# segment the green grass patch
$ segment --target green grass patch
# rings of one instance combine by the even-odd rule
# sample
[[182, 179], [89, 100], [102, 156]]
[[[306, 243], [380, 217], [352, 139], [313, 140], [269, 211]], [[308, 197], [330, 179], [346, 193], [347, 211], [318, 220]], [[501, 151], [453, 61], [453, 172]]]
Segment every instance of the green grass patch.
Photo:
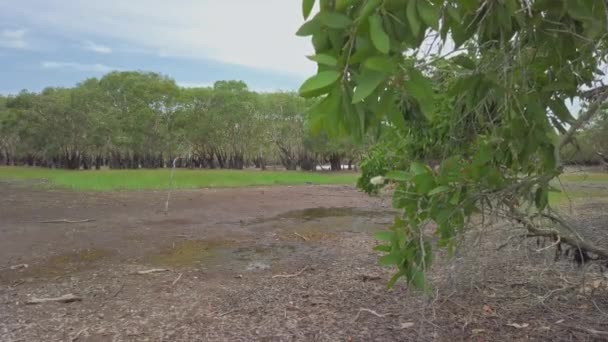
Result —
[[565, 174], [560, 176], [560, 179], [565, 182], [585, 183], [589, 182], [590, 183], [599, 183], [608, 182], [608, 173], [590, 172], [586, 172], [584, 173], [571, 173]]
[[[0, 180], [46, 180], [50, 186], [90, 191], [165, 189], [169, 188], [171, 170], [167, 169], [149, 170], [101, 170], [81, 171], [18, 167], [0, 167]], [[238, 170], [189, 170], [179, 169], [174, 172], [173, 188], [182, 189], [237, 187], [281, 185], [325, 184], [355, 184], [358, 174], [350, 172], [339, 172], [335, 173], [325, 172], [272, 171]]]

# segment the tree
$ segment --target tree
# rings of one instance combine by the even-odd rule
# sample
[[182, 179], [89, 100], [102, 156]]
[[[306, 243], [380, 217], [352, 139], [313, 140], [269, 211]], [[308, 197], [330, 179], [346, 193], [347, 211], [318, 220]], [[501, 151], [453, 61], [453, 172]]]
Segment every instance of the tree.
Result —
[[400, 213], [392, 229], [376, 236], [385, 243], [376, 249], [386, 253], [380, 260], [383, 265], [396, 265], [397, 271], [389, 286], [402, 277], [419, 287], [425, 287], [424, 274], [432, 262], [432, 244], [424, 229], [431, 223], [436, 224], [437, 246], [452, 251], [457, 236], [468, 228], [471, 217], [476, 213], [500, 215], [526, 228], [530, 234], [545, 236], [608, 259], [608, 252], [578, 238], [548, 204], [549, 183], [563, 171], [558, 152], [572, 142], [575, 132], [592, 119], [608, 96], [608, 91], [602, 90], [588, 103], [586, 111], [575, 120], [564, 103], [581, 96], [582, 89], [600, 84], [607, 51], [607, 4], [603, 1], [574, 0], [500, 1], [458, 0], [319, 0], [319, 13], [311, 13], [315, 0], [303, 0], [305, 22], [296, 34], [311, 37], [316, 54], [309, 58], [317, 62], [319, 72], [301, 84], [300, 95], [307, 97], [320, 97], [319, 103], [312, 111], [316, 120], [337, 131], [345, 130], [360, 139], [369, 129], [387, 125], [397, 130], [405, 143], [396, 144], [394, 149], [403, 148], [402, 160], [394, 160], [385, 177], [398, 185], [392, 201]]

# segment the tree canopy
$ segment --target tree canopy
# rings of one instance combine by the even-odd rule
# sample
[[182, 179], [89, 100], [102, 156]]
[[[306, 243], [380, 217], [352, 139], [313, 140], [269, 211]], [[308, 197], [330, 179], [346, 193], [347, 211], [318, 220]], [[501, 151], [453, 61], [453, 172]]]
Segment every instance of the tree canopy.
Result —
[[[393, 130], [382, 146], [375, 147], [365, 163], [364, 177], [383, 176], [397, 184], [392, 203], [400, 211], [392, 229], [377, 236], [384, 244], [376, 248], [384, 254], [380, 264], [396, 266], [397, 271], [389, 286], [402, 277], [419, 287], [425, 287], [424, 274], [432, 262], [433, 240], [425, 233], [431, 225], [438, 240], [434, 247], [453, 249], [457, 236], [465, 231], [476, 214], [492, 214], [507, 218], [536, 235], [544, 235], [607, 259], [608, 253], [575, 237], [548, 204], [548, 193], [553, 190], [549, 182], [563, 171], [559, 152], [572, 142], [576, 132], [595, 116], [608, 96], [604, 89], [588, 100], [581, 97], [583, 91], [601, 85], [606, 59], [608, 26], [606, 2], [598, 0], [318, 0], [318, 12], [312, 12], [316, 0], [302, 0], [304, 22], [297, 35], [311, 38], [316, 53], [309, 58], [318, 64], [318, 72], [302, 84], [299, 94], [308, 98], [321, 98], [311, 112], [313, 122], [321, 122], [337, 131], [349, 131], [355, 139], [377, 129]], [[583, 99], [585, 111], [576, 118], [566, 104], [578, 98]], [[369, 191], [376, 189], [363, 182], [362, 186]]]
[[361, 148], [351, 140], [342, 138], [339, 145], [330, 139], [316, 139], [322, 132], [312, 132], [307, 110], [315, 101], [303, 99], [294, 93], [255, 93], [243, 81], [217, 81], [212, 88], [180, 88], [173, 79], [156, 73], [134, 72], [112, 72], [99, 79], [88, 79], [72, 88], [48, 88], [39, 93], [24, 91], [15, 96], [0, 97], [0, 163], [9, 165], [20, 164], [76, 169], [99, 168], [103, 166], [114, 168], [153, 168], [170, 166], [175, 159], [177, 167], [206, 168], [229, 168], [240, 169], [250, 166], [265, 168], [267, 164], [283, 165], [287, 169], [315, 170], [318, 165], [332, 162], [334, 170], [341, 169], [342, 164], [353, 164], [360, 154]]

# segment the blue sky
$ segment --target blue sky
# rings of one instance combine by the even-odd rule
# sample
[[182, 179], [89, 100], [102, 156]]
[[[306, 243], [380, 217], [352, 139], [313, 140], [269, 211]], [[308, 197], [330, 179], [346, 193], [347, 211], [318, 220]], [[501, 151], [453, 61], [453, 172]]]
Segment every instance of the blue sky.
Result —
[[182, 86], [210, 86], [215, 80], [234, 79], [244, 80], [253, 89], [261, 91], [295, 90], [303, 80], [315, 72], [314, 64], [304, 57], [312, 52], [309, 40], [294, 36], [295, 32], [302, 22], [300, 0], [177, 0], [173, 1], [151, 0], [107, 0], [103, 1], [85, 0], [0, 0], [0, 94], [15, 93], [23, 89], [38, 91], [47, 86], [71, 86], [89, 77], [99, 77], [112, 70], [139, 70], [160, 72], [173, 78]]

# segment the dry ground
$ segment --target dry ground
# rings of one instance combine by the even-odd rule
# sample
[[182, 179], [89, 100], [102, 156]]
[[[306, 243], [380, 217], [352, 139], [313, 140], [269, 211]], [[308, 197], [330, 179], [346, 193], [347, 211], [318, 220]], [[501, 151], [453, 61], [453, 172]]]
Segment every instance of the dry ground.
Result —
[[[377, 266], [372, 233], [389, 225], [392, 215], [386, 202], [358, 193], [354, 188], [341, 186], [312, 186], [180, 191], [173, 194], [168, 217], [163, 214], [165, 192], [138, 192], [84, 193], [40, 189], [27, 184], [0, 183], [0, 341], [378, 341], [435, 340], [513, 341], [524, 340], [581, 341], [608, 340], [608, 280], [597, 264], [580, 268], [567, 261], [554, 262], [551, 248], [539, 252], [535, 243], [512, 243], [496, 252], [497, 246], [513, 234], [503, 222], [467, 237], [470, 248], [461, 248], [451, 260], [440, 256], [430, 277], [434, 285], [433, 296], [408, 290], [403, 284], [388, 292], [385, 285], [392, 272]], [[588, 229], [597, 242], [607, 245], [606, 227], [608, 203], [597, 200], [573, 204], [576, 222]], [[26, 305], [31, 297], [56, 297], [70, 293], [82, 297], [82, 302]], [[167, 272], [139, 275], [137, 271], [166, 267]], [[95, 221], [79, 223], [41, 223], [59, 219]], [[10, 268], [25, 263], [28, 268]]]

